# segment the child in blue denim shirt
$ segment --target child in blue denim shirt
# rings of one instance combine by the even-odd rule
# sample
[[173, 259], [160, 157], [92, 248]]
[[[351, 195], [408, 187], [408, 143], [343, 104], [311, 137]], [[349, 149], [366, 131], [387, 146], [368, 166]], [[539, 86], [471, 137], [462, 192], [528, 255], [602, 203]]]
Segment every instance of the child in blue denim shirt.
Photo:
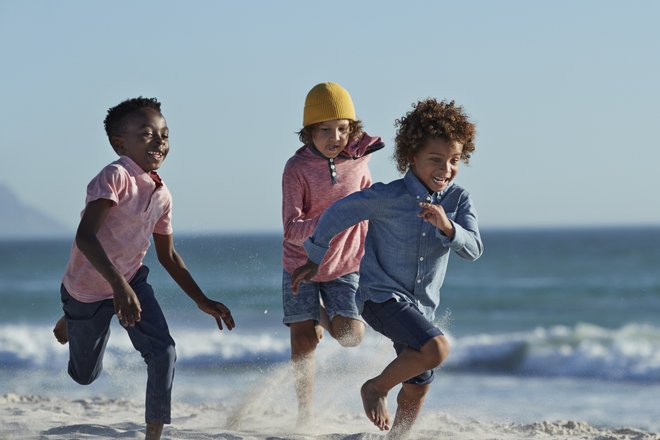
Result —
[[[397, 129], [395, 158], [398, 168], [405, 176], [388, 184], [379, 183], [341, 199], [325, 211], [312, 236], [304, 243], [309, 260], [294, 272], [292, 285], [295, 292], [300, 283], [313, 277], [333, 237], [347, 227], [364, 220], [370, 221], [360, 268], [360, 281], [357, 300], [362, 316], [370, 326], [393, 341], [397, 356], [380, 374], [364, 383], [361, 389], [363, 404], [367, 416], [381, 431], [392, 428], [390, 436], [397, 439], [408, 436], [433, 379], [433, 369], [444, 361], [449, 351], [449, 341], [433, 323], [451, 249], [466, 260], [475, 261], [483, 252], [475, 208], [468, 192], [454, 183], [461, 161], [467, 163], [475, 149], [475, 126], [460, 107], [451, 102], [429, 99], [418, 102], [403, 118], [396, 120]], [[387, 393], [398, 384], [403, 384], [396, 400], [398, 404], [395, 419], [391, 425], [386, 403]]]

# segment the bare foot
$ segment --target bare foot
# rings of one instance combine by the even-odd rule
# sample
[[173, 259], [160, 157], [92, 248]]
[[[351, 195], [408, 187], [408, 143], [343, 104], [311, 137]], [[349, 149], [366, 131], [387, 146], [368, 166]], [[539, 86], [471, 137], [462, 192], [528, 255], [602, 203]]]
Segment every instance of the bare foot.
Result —
[[361, 388], [361, 395], [365, 412], [368, 418], [381, 430], [389, 430], [390, 426], [390, 422], [386, 400], [387, 394], [379, 393], [373, 385], [372, 381], [370, 380], [365, 382]]
[[59, 343], [65, 345], [68, 341], [68, 335], [66, 319], [63, 315], [57, 322], [53, 330], [54, 335], [56, 339]]

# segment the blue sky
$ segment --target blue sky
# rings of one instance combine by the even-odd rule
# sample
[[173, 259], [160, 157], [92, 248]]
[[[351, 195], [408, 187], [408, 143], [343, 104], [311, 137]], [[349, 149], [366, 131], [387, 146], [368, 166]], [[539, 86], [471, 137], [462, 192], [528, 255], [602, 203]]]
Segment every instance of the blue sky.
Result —
[[483, 227], [511, 227], [654, 224], [660, 216], [659, 178], [660, 148], [656, 128], [660, 123], [660, 2], [564, 1], [346, 1], [324, 2], [298, 1], [116, 1], [112, 2], [0, 0], [0, 52], [2, 56], [0, 95], [0, 182], [9, 185], [21, 199], [73, 228], [77, 225], [87, 182], [115, 157], [101, 126], [107, 108], [130, 96], [154, 96], [160, 99], [171, 131], [172, 150], [161, 171], [175, 198], [174, 230], [184, 232], [281, 231], [281, 173], [285, 162], [299, 145], [295, 132], [300, 128], [305, 94], [316, 82], [336, 81], [348, 89], [368, 133], [382, 136], [388, 147], [371, 158], [373, 180], [388, 181], [399, 177], [391, 158], [395, 119], [407, 112], [413, 102], [426, 97], [453, 99], [466, 109], [478, 126], [477, 149], [469, 167], [462, 168], [457, 180], [473, 194]]

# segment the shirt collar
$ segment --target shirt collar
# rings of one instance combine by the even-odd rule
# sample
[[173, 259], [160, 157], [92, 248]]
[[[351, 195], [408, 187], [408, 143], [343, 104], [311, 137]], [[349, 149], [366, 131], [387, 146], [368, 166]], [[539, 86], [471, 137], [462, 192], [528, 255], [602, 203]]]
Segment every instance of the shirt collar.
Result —
[[404, 183], [409, 193], [417, 200], [421, 202], [424, 201], [428, 203], [439, 201], [453, 185], [452, 181], [443, 191], [430, 193], [421, 181], [420, 181], [410, 168], [404, 176]]
[[138, 164], [129, 157], [121, 154], [119, 161], [127, 168], [131, 171], [131, 173], [137, 176], [141, 176], [144, 178], [154, 182], [157, 188], [164, 186], [161, 178], [156, 171], [147, 172], [142, 169]]

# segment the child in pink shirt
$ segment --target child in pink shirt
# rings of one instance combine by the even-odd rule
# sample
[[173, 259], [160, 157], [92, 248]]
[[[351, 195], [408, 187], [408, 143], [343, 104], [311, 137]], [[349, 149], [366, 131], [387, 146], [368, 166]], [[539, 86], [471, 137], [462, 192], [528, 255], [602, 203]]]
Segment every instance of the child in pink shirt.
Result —
[[169, 152], [169, 131], [156, 98], [139, 98], [127, 100], [110, 109], [104, 122], [109, 141], [120, 159], [106, 166], [88, 185], [86, 202], [61, 287], [64, 315], [56, 324], [54, 333], [60, 343], [69, 343], [68, 373], [79, 384], [91, 384], [101, 372], [103, 355], [110, 331], [109, 326], [114, 313], [127, 331], [134, 346], [144, 358], [148, 372], [145, 415], [147, 440], [160, 438], [164, 423], [171, 422], [171, 392], [176, 354], [166, 321], [147, 279], [148, 269], [142, 262], [153, 237], [158, 260], [177, 283], [202, 311], [214, 317], [220, 330], [226, 325], [230, 331], [235, 325], [228, 307], [205, 296], [174, 248], [171, 221], [172, 208], [171, 193], [156, 172]]
[[312, 88], [306, 97], [303, 119], [303, 128], [298, 134], [303, 145], [285, 164], [282, 181], [282, 211], [284, 231], [283, 248], [283, 292], [284, 324], [290, 327], [291, 341], [291, 352], [298, 405], [298, 423], [303, 424], [311, 423], [312, 411], [311, 399], [314, 381], [314, 351], [322, 336], [321, 322], [329, 318], [329, 323], [324, 323], [331, 336], [343, 346], [350, 347], [358, 345], [362, 339], [365, 327], [354, 301], [358, 283], [358, 272], [368, 223], [363, 222], [349, 228], [337, 235], [312, 281], [300, 286], [299, 295], [293, 295], [291, 288], [291, 273], [308, 260], [303, 245], [304, 241], [311, 236], [322, 213], [337, 200], [371, 185], [371, 177], [368, 166], [369, 154], [384, 147], [379, 137], [371, 137], [362, 131], [362, 124], [356, 117], [351, 97], [343, 87], [336, 83], [320, 83]]

